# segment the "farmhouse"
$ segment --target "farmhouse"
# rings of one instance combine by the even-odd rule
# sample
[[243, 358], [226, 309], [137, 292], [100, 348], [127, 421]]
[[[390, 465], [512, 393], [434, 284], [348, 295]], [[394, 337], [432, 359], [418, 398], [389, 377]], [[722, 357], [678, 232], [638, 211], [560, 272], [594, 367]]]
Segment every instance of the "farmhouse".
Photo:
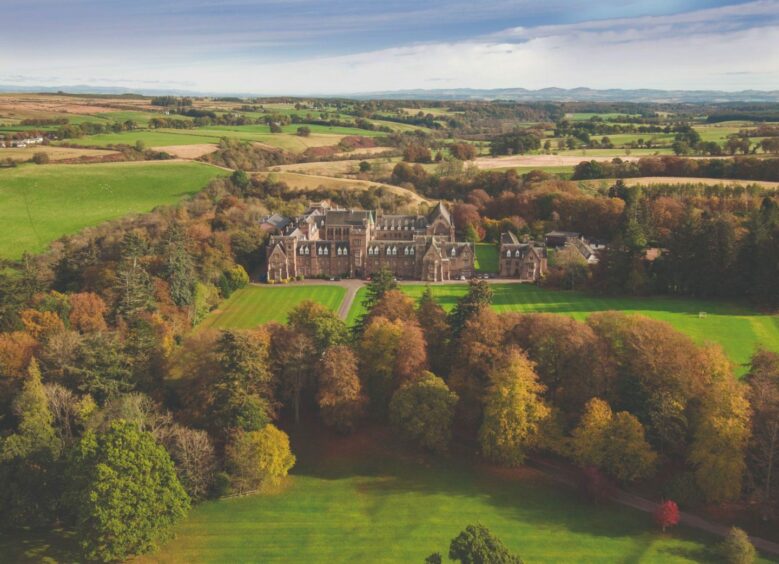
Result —
[[[308, 277], [326, 276], [365, 277], [384, 268], [388, 269], [397, 277], [430, 281], [440, 281], [472, 276], [474, 272], [474, 249], [472, 243], [456, 242], [455, 227], [448, 209], [441, 202], [426, 215], [384, 215], [373, 211], [336, 209], [324, 202], [309, 208], [304, 215], [288, 223], [271, 237], [267, 251], [267, 277], [269, 281], [277, 281], [301, 276]], [[269, 225], [272, 220], [267, 220], [263, 225]]]
[[580, 233], [559, 231], [553, 231], [546, 234], [545, 239], [546, 246], [550, 248], [558, 248], [570, 247], [575, 249], [588, 264], [597, 264], [599, 260], [597, 253], [598, 247], [583, 237]]
[[514, 233], [506, 232], [501, 235], [499, 254], [499, 272], [501, 277], [512, 278], [518, 278], [522, 281], [535, 282], [547, 273], [547, 265], [546, 248], [531, 242], [521, 243]]

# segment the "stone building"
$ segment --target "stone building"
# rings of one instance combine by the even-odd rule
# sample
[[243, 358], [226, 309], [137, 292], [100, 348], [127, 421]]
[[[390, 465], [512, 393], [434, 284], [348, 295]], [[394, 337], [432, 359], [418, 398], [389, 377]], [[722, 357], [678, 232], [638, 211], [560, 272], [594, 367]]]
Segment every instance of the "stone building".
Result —
[[269, 281], [277, 281], [296, 277], [365, 277], [384, 268], [389, 269], [396, 277], [432, 281], [450, 280], [464, 276], [471, 277], [474, 272], [474, 245], [455, 241], [455, 227], [448, 209], [441, 202], [426, 215], [377, 215], [374, 211], [333, 209], [327, 202], [312, 207], [302, 216], [290, 222], [275, 235], [271, 236], [267, 252], [267, 276]]
[[547, 262], [546, 249], [531, 242], [524, 243], [519, 241], [515, 234], [508, 232], [501, 235], [499, 254], [499, 273], [501, 277], [512, 278], [518, 278], [522, 281], [535, 282], [547, 274]]

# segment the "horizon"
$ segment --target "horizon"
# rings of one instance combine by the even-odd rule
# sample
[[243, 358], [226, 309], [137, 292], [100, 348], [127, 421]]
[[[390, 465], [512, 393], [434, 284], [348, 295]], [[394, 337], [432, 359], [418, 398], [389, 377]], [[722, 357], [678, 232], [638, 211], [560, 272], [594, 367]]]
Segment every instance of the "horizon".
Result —
[[381, 5], [335, 1], [325, 6], [312, 1], [232, 0], [226, 4], [212, 0], [151, 2], [147, 0], [117, 6], [91, 0], [63, 3], [52, 0], [9, 0], [4, 8], [9, 25], [0, 39], [0, 83], [8, 88], [56, 87], [115, 88], [143, 91], [173, 90], [204, 93], [306, 96], [336, 96], [410, 90], [589, 88], [595, 90], [714, 90], [726, 92], [779, 90], [779, 0], [732, 1], [663, 1], [647, 6], [639, 2], [587, 4], [571, 0], [556, 0], [541, 7], [530, 1], [512, 2], [500, 0], [477, 4], [435, 0], [420, 7], [406, 0]]

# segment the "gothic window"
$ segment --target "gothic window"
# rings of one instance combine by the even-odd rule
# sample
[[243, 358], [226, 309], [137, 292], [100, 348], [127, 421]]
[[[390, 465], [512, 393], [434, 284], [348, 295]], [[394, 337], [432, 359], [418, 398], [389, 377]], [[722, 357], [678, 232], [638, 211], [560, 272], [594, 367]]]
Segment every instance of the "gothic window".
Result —
[[392, 251], [392, 255], [397, 255], [397, 247], [395, 246], [393, 246]]
[[391, 253], [391, 249], [392, 248], [388, 247], [386, 249], [386, 255], [390, 255]]
[[414, 247], [410, 247], [410, 255], [414, 255], [415, 253], [415, 249]]
[[520, 250], [516, 250], [515, 255], [516, 258], [519, 258], [520, 256]]
[[453, 247], [451, 250], [451, 255], [452, 257], [456, 256], [456, 248]]
[[324, 247], [324, 255], [328, 255], [329, 253], [329, 249], [328, 247]]
[[408, 256], [409, 254], [409, 247], [405, 247], [404, 251], [404, 255]]
[[344, 247], [343, 250], [343, 254], [344, 256], [348, 255], [348, 248]]
[[318, 249], [318, 254], [321, 255], [322, 255], [323, 251], [323, 249], [324, 248], [320, 247]]
[[506, 257], [509, 258], [511, 257], [511, 252], [512, 251], [508, 250], [506, 252]]

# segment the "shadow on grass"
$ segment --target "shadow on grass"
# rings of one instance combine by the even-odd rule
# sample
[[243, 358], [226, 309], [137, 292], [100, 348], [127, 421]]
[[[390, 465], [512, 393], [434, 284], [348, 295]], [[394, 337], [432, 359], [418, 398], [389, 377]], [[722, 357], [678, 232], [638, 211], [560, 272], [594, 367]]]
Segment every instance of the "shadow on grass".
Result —
[[79, 562], [80, 554], [77, 543], [72, 532], [68, 532], [61, 529], [47, 530], [38, 530], [23, 529], [14, 531], [5, 531], [0, 534], [0, 562], [19, 563], [39, 563], [43, 562], [52, 563], [56, 562], [69, 563]]
[[[392, 498], [416, 493], [425, 496], [443, 495], [453, 500], [480, 500], [489, 504], [501, 519], [538, 530], [566, 530], [576, 534], [613, 539], [630, 537], [632, 542], [626, 562], [639, 562], [656, 540], [651, 523], [651, 516], [630, 509], [608, 504], [594, 505], [582, 499], [577, 492], [553, 481], [539, 472], [527, 468], [501, 469], [460, 460], [463, 457], [436, 458], [417, 453], [408, 449], [384, 430], [374, 429], [351, 437], [337, 437], [319, 432], [291, 431], [293, 446], [299, 460], [293, 474], [327, 480], [356, 479], [355, 493], [367, 495], [373, 505], [380, 508]], [[686, 559], [702, 562], [709, 561], [704, 550], [678, 548]], [[425, 511], [425, 499], [419, 499], [420, 511]], [[450, 516], [456, 521], [463, 515], [456, 512]], [[685, 530], [685, 536], [700, 540], [700, 535], [688, 535]], [[436, 511], [432, 500], [429, 511]], [[455, 507], [469, 507], [466, 502]]]

